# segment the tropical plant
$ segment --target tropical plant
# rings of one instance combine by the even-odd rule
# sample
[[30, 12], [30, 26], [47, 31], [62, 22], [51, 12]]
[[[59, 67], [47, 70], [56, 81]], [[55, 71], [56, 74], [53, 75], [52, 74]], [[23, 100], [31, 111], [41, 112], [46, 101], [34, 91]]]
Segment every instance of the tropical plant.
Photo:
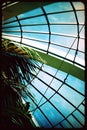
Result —
[[35, 68], [38, 66], [39, 67], [37, 63], [37, 60], [42, 62], [44, 63], [43, 59], [42, 59], [36, 51], [27, 47], [18, 45], [18, 44], [6, 39], [2, 39], [2, 50], [0, 55], [1, 61], [0, 66], [1, 70], [0, 89], [0, 127], [17, 128], [33, 128], [35, 127], [33, 123], [32, 122], [32, 116], [29, 109], [30, 104], [28, 101], [25, 105], [22, 101], [22, 91], [23, 91], [27, 94], [28, 92], [28, 96], [29, 96], [34, 99], [33, 95], [29, 92], [27, 90], [26, 83], [22, 81], [24, 81], [24, 79], [27, 83], [31, 82], [29, 81], [35, 77], [31, 74], [34, 72], [35, 72]]

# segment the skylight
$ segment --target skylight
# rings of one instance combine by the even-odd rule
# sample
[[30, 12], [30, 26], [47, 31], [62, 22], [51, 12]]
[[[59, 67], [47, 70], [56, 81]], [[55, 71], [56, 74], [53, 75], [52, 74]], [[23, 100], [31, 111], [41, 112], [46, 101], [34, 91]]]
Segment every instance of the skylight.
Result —
[[61, 63], [56, 62], [56, 66], [58, 64], [57, 68], [38, 62], [38, 63], [41, 67], [41, 71], [40, 69], [39, 71], [37, 66], [37, 72], [38, 72], [37, 76], [33, 74], [32, 74], [34, 77], [34, 81], [33, 79], [29, 85], [27, 82], [27, 87], [32, 94], [34, 95], [35, 101], [34, 101], [30, 98], [27, 95], [24, 99], [25, 101], [29, 101], [31, 102], [30, 109], [32, 113], [34, 119], [37, 123], [39, 127], [48, 128], [81, 128], [84, 126], [85, 120], [85, 82], [81, 79], [78, 78], [71, 74], [71, 70], [70, 66], [67, 66], [68, 70], [66, 72], [61, 69], [65, 62], [65, 61], [71, 64], [76, 67], [81, 69], [81, 71], [85, 71], [85, 31], [84, 33], [85, 27], [85, 8], [83, 3], [79, 2], [55, 2], [35, 9], [30, 11], [28, 11], [11, 18], [4, 21], [2, 27], [2, 38], [10, 39], [11, 40], [30, 47], [49, 56], [49, 55], [56, 58], [56, 59], [60, 59]]

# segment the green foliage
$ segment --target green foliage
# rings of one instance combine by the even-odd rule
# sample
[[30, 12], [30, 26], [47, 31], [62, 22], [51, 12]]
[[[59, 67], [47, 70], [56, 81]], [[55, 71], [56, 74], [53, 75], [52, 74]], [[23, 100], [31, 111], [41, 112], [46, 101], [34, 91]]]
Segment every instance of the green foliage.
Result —
[[29, 128], [29, 127], [33, 128], [33, 126], [30, 121], [32, 117], [30, 113], [29, 108], [30, 104], [29, 103], [23, 104], [22, 100], [20, 99], [22, 98], [19, 92], [20, 91], [22, 90], [19, 90], [23, 88], [23, 90], [25, 86], [23, 85], [22, 84], [22, 88], [18, 89], [17, 88], [16, 86], [20, 86], [20, 84], [19, 83], [15, 83], [13, 79], [11, 79], [9, 80], [6, 76], [5, 72], [2, 72], [0, 83], [1, 84], [0, 89], [0, 127], [10, 127], [8, 128], [13, 127]]
[[[32, 123], [32, 117], [31, 113], [29, 109], [30, 103], [23, 104], [22, 100], [23, 96], [23, 93], [30, 97], [34, 100], [34, 98], [32, 94], [29, 91], [26, 84], [29, 84], [30, 82], [34, 77], [32, 74], [32, 73], [36, 73], [36, 69], [37, 65], [39, 68], [37, 61], [38, 60], [42, 61], [43, 60], [39, 58], [41, 57], [33, 50], [22, 46], [20, 50], [20, 48], [18, 44], [16, 47], [13, 43], [10, 43], [10, 40], [4, 41], [4, 44], [2, 44], [2, 52], [0, 55], [0, 66], [1, 70], [0, 89], [0, 127], [4, 128], [31, 128], [35, 127]], [[30, 57], [28, 57], [24, 56], [26, 55]], [[25, 80], [27, 82], [22, 82]], [[13, 47], [13, 51], [12, 49]]]
[[18, 54], [23, 56], [27, 58], [39, 61], [43, 63], [47, 62], [41, 58], [41, 57], [35, 50], [23, 45], [16, 42], [10, 41], [12, 40], [4, 39], [2, 41], [2, 50], [5, 51], [10, 52], [14, 54]]

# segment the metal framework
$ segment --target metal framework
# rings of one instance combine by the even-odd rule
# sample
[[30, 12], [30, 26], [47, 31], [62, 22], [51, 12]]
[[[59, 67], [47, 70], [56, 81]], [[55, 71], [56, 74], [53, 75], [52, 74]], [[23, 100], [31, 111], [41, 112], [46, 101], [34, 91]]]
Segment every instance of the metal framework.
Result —
[[[75, 112], [79, 113], [83, 118], [84, 121], [85, 115], [84, 111], [81, 111], [80, 107], [83, 107], [84, 110], [85, 104], [85, 94], [81, 92], [68, 83], [67, 81], [70, 74], [70, 67], [68, 72], [63, 80], [59, 78], [56, 76], [59, 72], [61, 67], [64, 63], [64, 60], [71, 62], [73, 65], [77, 65], [82, 68], [85, 69], [85, 66], [80, 63], [76, 62], [76, 60], [75, 60], [78, 53], [79, 52], [84, 55], [84, 51], [80, 50], [79, 49], [79, 41], [80, 39], [84, 40], [85, 39], [84, 37], [80, 37], [80, 33], [85, 26], [85, 24], [81, 23], [79, 23], [78, 17], [76, 11], [83, 11], [85, 10], [81, 9], [76, 10], [73, 4], [73, 2], [70, 2], [70, 4], [72, 8], [72, 10], [53, 12], [47, 13], [44, 8], [45, 7], [41, 7], [41, 9], [43, 13], [41, 14], [36, 14], [35, 16], [31, 16], [19, 18], [19, 16], [16, 16], [14, 20], [14, 18], [10, 20], [6, 20], [2, 26], [3, 38], [8, 37], [8, 39], [11, 39], [11, 37], [14, 37], [14, 39], [11, 40], [15, 42], [15, 38], [18, 38], [19, 38], [19, 44], [23, 44], [25, 45], [33, 48], [46, 53], [46, 54], [55, 56], [63, 59], [60, 64], [59, 67], [59, 68], [54, 75], [49, 73], [43, 68], [44, 64], [41, 64], [41, 68], [39, 71], [37, 66], [38, 74], [36, 75], [31, 73], [32, 76], [33, 74], [34, 79], [36, 79], [46, 86], [47, 87], [44, 93], [39, 90], [33, 83], [34, 80], [28, 83], [34, 90], [42, 96], [37, 104], [33, 99], [30, 99], [36, 107], [34, 107], [36, 108], [31, 110], [33, 114], [38, 110], [41, 112], [45, 119], [48, 123], [50, 128], [65, 128], [65, 127], [64, 123], [68, 124], [69, 128], [76, 128], [75, 124], [74, 126], [70, 119], [72, 117], [76, 122], [78, 126], [79, 123], [79, 127], [83, 127], [84, 125], [76, 115]], [[48, 16], [55, 14], [60, 14], [64, 13], [65, 14], [69, 12], [73, 12], [75, 16], [76, 23], [50, 23]], [[53, 25], [76, 25], [77, 27], [77, 36], [74, 36], [66, 34], [67, 35], [63, 34], [53, 33], [52, 34], [50, 26]], [[59, 91], [63, 86], [64, 85], [65, 85], [73, 91], [74, 91], [81, 96], [82, 96], [83, 99], [80, 104], [76, 106], [76, 105], [71, 102], [73, 101], [71, 101], [64, 96], [66, 95], [62, 95]], [[63, 100], [73, 108], [73, 111], [69, 114], [66, 116], [63, 114], [60, 108], [58, 109], [51, 100], [56, 94], [62, 98], [62, 100]], [[61, 118], [62, 118], [58, 123], [54, 124], [51, 121], [41, 108], [47, 103], [49, 103], [60, 116], [61, 114]], [[56, 36], [69, 37], [74, 39], [70, 47], [63, 45], [57, 44], [53, 42], [51, 42], [51, 37], [52, 35]], [[50, 46], [50, 45], [54, 45], [58, 47], [60, 47], [67, 48], [68, 50], [65, 56], [62, 56], [58, 54], [54, 53], [49, 50]], [[42, 40], [35, 38], [29, 38], [24, 37], [24, 33], [31, 34], [29, 33], [38, 34], [44, 34], [48, 35], [48, 41], [46, 40]], [[36, 31], [31, 31], [23, 30], [23, 27], [33, 26], [35, 27], [44, 26], [42, 25], [47, 26], [48, 30], [48, 32]], [[20, 21], [27, 20], [42, 17], [43, 15], [47, 23], [40, 23], [22, 24], [22, 22]], [[25, 39], [41, 43], [47, 44], [47, 49], [38, 48], [37, 46], [29, 45], [24, 43], [23, 40], [24, 39]], [[51, 77], [52, 79], [49, 84], [40, 78], [39, 75], [40, 71], [41, 72]], [[52, 86], [52, 83], [54, 80], [54, 79], [59, 81], [61, 84], [58, 88], [56, 91]], [[73, 60], [68, 58], [67, 57], [67, 56], [71, 50], [73, 50], [75, 51], [74, 58]], [[45, 96], [49, 88], [53, 91], [53, 94], [48, 98]], [[76, 49], [72, 47], [77, 40], [77, 44]], [[44, 103], [41, 103], [44, 97], [45, 100]], [[17, 22], [17, 24], [16, 25], [13, 23]], [[19, 33], [19, 35], [16, 35], [16, 33]], [[19, 30], [16, 29], [18, 26]], [[9, 33], [11, 34], [13, 35], [9, 35]], [[80, 27], [81, 24], [81, 29]]]

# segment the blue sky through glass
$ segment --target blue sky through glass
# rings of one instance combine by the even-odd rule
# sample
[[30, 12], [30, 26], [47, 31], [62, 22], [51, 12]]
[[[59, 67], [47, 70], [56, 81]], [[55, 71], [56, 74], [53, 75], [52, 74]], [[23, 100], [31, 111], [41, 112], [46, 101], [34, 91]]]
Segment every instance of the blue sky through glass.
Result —
[[[83, 81], [71, 75], [68, 76], [66, 80], [67, 85], [68, 84], [70, 83], [71, 88], [66, 85], [65, 85], [61, 82], [55, 79], [55, 76], [53, 80], [54, 81], [52, 81], [52, 77], [49, 78], [49, 75], [48, 75], [44, 73], [43, 75], [41, 70], [39, 74], [38, 73], [38, 78], [39, 78], [43, 81], [38, 81], [40, 80], [36, 78], [32, 83], [35, 87], [34, 89], [32, 85], [31, 85], [30, 89], [33, 94], [35, 98], [36, 102], [41, 110], [41, 111], [39, 109], [38, 111], [38, 107], [34, 113], [34, 117], [38, 122], [40, 126], [51, 128], [51, 127], [49, 124], [47, 127], [47, 122], [45, 117], [40, 115], [40, 114], [42, 110], [43, 112], [53, 125], [58, 123], [60, 122], [66, 117], [70, 114], [73, 113], [79, 121], [80, 116], [81, 117], [82, 123], [83, 126], [84, 124], [84, 115], [83, 117], [81, 113], [77, 112], [79, 111], [76, 112], [75, 108], [76, 106], [77, 107], [83, 102], [84, 98], [84, 96], [83, 96], [74, 90], [73, 89], [73, 88], [80, 92], [84, 95], [85, 95], [85, 87], [84, 89], [85, 83]], [[73, 126], [74, 124], [76, 128], [81, 127], [82, 127], [74, 118], [74, 122], [72, 121], [73, 119], [71, 116], [67, 119], [69, 120], [70, 118], [70, 122], [72, 122]], [[59, 70], [59, 74], [57, 74], [61, 77], [66, 77], [67, 73], [63, 72]], [[81, 104], [79, 108], [79, 109], [83, 114], [85, 111], [84, 106], [83, 108]], [[43, 71], [49, 68], [49, 71], [52, 69], [48, 66], [44, 64]], [[51, 81], [53, 82], [51, 83], [50, 88], [43, 83], [50, 84]], [[41, 93], [42, 94], [38, 94], [35, 89], [35, 88], [39, 90]], [[57, 108], [64, 116], [64, 117], [56, 110]], [[66, 128], [66, 125], [63, 120], [63, 126]], [[54, 70], [54, 73], [58, 70], [54, 69], [53, 68], [52, 73]], [[56, 108], [56, 109], [50, 104], [51, 102]], [[72, 128], [71, 127], [70, 123], [67, 127], [70, 128]], [[76, 122], [78, 125], [77, 127], [75, 124]], [[62, 84], [62, 87], [60, 89], [59, 88]], [[32, 108], [32, 112], [35, 107]], [[62, 78], [62, 82], [64, 79], [65, 78]], [[58, 88], [59, 89], [58, 93], [57, 92]], [[74, 110], [75, 112], [77, 114], [74, 114]], [[71, 103], [71, 104], [69, 103], [70, 101]], [[40, 118], [40, 119], [37, 118], [41, 117]], [[48, 99], [49, 101], [46, 100]], [[75, 106], [74, 108], [73, 105]], [[41, 123], [44, 122], [46, 123]], [[42, 74], [42, 78], [41, 76]], [[44, 94], [44, 98], [43, 96]]]
[[[58, 55], [62, 55], [64, 57], [67, 55], [67, 57], [66, 58], [74, 60], [75, 52], [76, 51], [68, 52], [68, 49], [63, 47], [64, 46], [68, 47], [72, 49], [73, 49], [74, 46], [75, 50], [77, 48], [78, 38], [76, 40], [77, 34], [78, 36], [77, 23], [73, 9], [70, 3], [71, 2], [55, 2], [57, 3], [50, 4], [43, 7], [47, 15], [48, 20], [50, 25], [50, 29], [51, 33], [50, 42], [49, 50], [47, 51], [54, 53]], [[42, 49], [43, 51], [48, 49], [49, 37], [49, 28], [47, 24], [47, 21], [41, 8], [37, 8], [37, 9], [32, 10], [19, 15], [18, 16], [19, 19], [22, 26], [23, 34], [23, 38], [22, 42], [26, 44], [30, 45], [33, 47], [37, 47], [38, 49]], [[74, 7], [75, 6], [77, 17], [78, 18], [80, 35], [82, 37], [84, 37], [84, 28], [83, 26], [84, 24], [85, 18], [84, 5], [83, 3], [79, 2], [73, 2]], [[12, 26], [12, 28], [7, 28], [3, 29], [4, 34], [5, 33], [5, 31], [15, 30], [15, 32], [6, 32], [6, 33], [13, 35], [20, 35], [17, 31], [20, 29], [18, 28], [13, 28], [13, 26], [19, 26], [18, 22], [13, 22], [5, 25], [4, 23], [4, 27]], [[76, 62], [85, 66], [85, 62], [84, 61], [85, 57], [81, 55], [83, 55], [83, 54], [78, 52], [76, 57], [75, 60]], [[79, 38], [79, 51], [85, 51], [85, 46], [84, 39]], [[8, 22], [15, 20], [14, 16], [13, 18], [10, 19], [5, 21], [5, 23]], [[53, 45], [52, 45], [53, 43], [56, 44], [57, 45]], [[23, 21], [23, 18], [27, 18], [25, 19]], [[61, 45], [62, 45], [62, 47], [58, 47]], [[25, 38], [29, 38], [30, 39], [25, 39]], [[82, 26], [79, 24], [83, 24]], [[15, 40], [19, 40], [17, 39], [15, 38]], [[23, 26], [23, 25], [27, 25], [25, 26]], [[11, 37], [10, 37], [11, 39], [13, 38]], [[47, 34], [42, 34], [45, 33]], [[56, 15], [55, 13], [56, 11]], [[63, 13], [60, 13], [61, 12]], [[47, 43], [44, 43], [45, 42]], [[68, 53], [68, 56], [67, 54]]]
[[[53, 52], [53, 57], [55, 54], [61, 56], [70, 60], [73, 62], [75, 56], [76, 48], [78, 51], [78, 52], [76, 56], [75, 61], [81, 65], [85, 66], [85, 54], [84, 56], [85, 48], [85, 44], [84, 40], [85, 34], [84, 35], [85, 26], [84, 28], [85, 16], [84, 7], [83, 3], [79, 2], [72, 2], [76, 11], [77, 16], [79, 24], [79, 36], [80, 34], [78, 49], [77, 49], [78, 39], [78, 30], [75, 14], [71, 5], [70, 2], [55, 2], [55, 3], [44, 6], [43, 7], [44, 10], [46, 14], [46, 17], [41, 7], [24, 13], [17, 16], [21, 25], [22, 33], [22, 43], [28, 45], [33, 48], [34, 47], [38, 48], [37, 49], [37, 50], [42, 49], [44, 53], [44, 51], [48, 51], [48, 54]], [[83, 124], [84, 126], [84, 114], [85, 109], [83, 104], [85, 93], [85, 82], [69, 74], [65, 82], [64, 81], [67, 75], [68, 74], [64, 72], [56, 69], [44, 64], [42, 68], [35, 79], [34, 79], [28, 87], [29, 90], [33, 95], [35, 99], [35, 103], [28, 97], [25, 94], [25, 100], [31, 102], [31, 104], [30, 108], [35, 118], [39, 125], [45, 128], [53, 128], [51, 127], [59, 128], [63, 126], [65, 128], [71, 128], [73, 127], [78, 128], [82, 127]], [[3, 37], [6, 38], [20, 42], [21, 38], [20, 40], [21, 34], [19, 24], [16, 20], [16, 17], [14, 17], [10, 19], [5, 21], [2, 27]], [[26, 80], [22, 81], [26, 84]], [[11, 22], [7, 24], [6, 23], [6, 22]], [[17, 37], [13, 38], [15, 37], [13, 36], [19, 36]], [[13, 26], [18, 26], [16, 27]], [[41, 65], [39, 62], [38, 63]]]

